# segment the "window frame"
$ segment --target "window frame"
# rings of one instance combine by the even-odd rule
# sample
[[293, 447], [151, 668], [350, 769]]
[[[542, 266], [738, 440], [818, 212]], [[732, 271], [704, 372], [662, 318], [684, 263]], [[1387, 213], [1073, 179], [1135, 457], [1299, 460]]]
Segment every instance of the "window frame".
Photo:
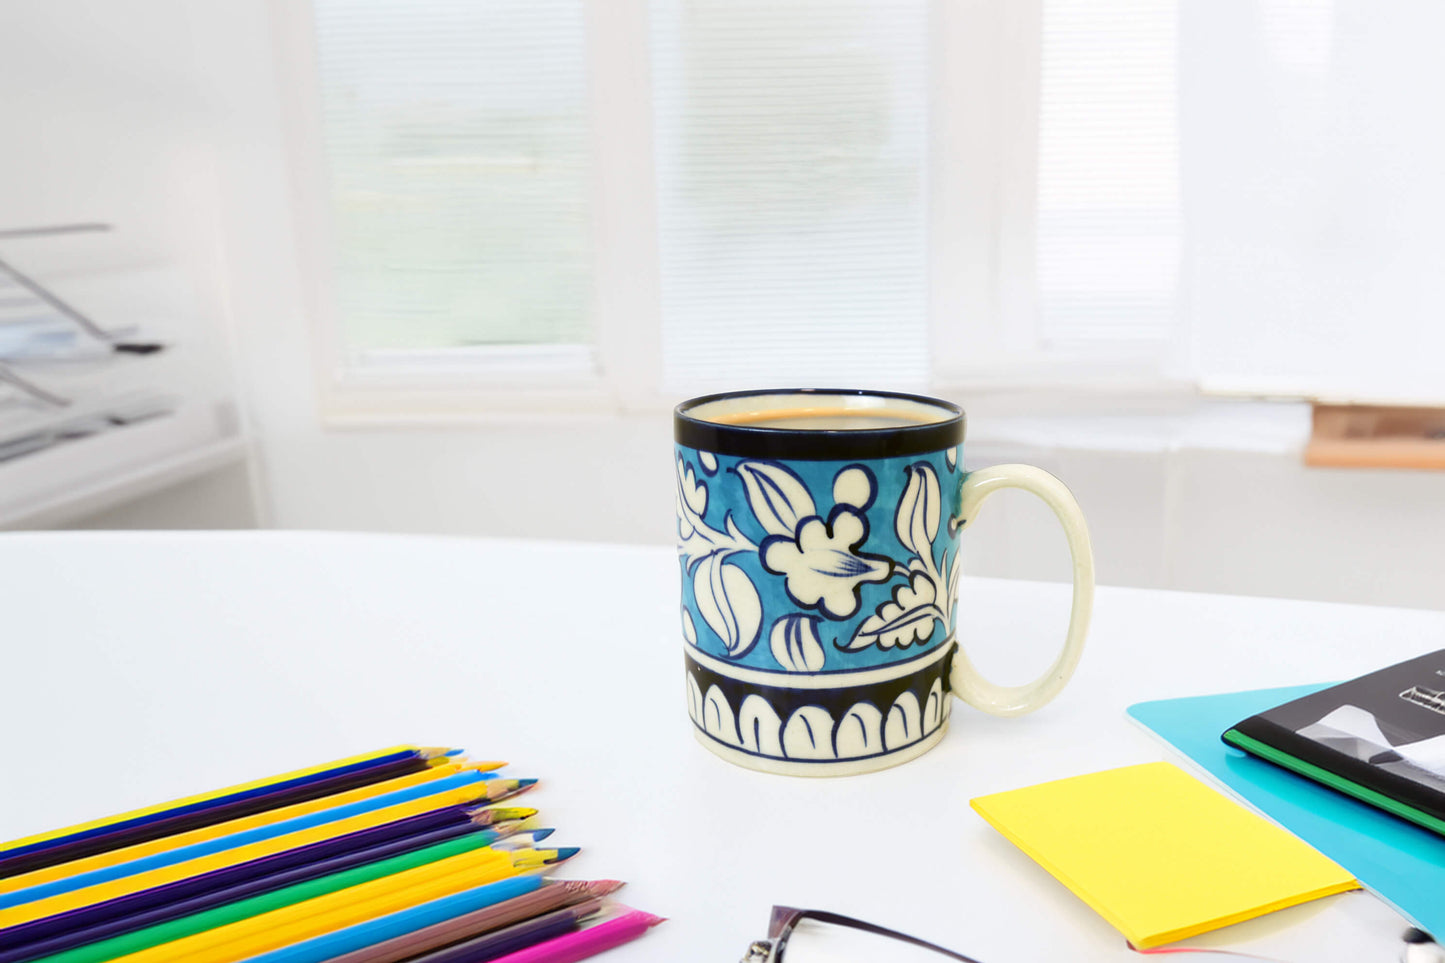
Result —
[[445, 352], [376, 352], [393, 357], [393, 363], [359, 366], [347, 359], [330, 257], [335, 248], [330, 206], [330, 182], [324, 149], [314, 11], [310, 3], [271, 3], [278, 38], [280, 86], [290, 169], [297, 252], [311, 344], [318, 413], [323, 426], [350, 426], [464, 423], [522, 416], [617, 412], [652, 407], [658, 392], [647, 376], [660, 362], [660, 338], [646, 336], [659, 329], [652, 198], [637, 185], [651, 186], [651, 153], [635, 145], [651, 143], [649, 103], [637, 93], [646, 91], [646, 0], [614, 0], [603, 13], [600, 3], [586, 7], [592, 170], [590, 193], [594, 274], [590, 308], [593, 334], [591, 364], [578, 365], [574, 356], [548, 366], [544, 356], [574, 353], [538, 351], [533, 363], [518, 367], [514, 348], [465, 350], [450, 358], [437, 357]]

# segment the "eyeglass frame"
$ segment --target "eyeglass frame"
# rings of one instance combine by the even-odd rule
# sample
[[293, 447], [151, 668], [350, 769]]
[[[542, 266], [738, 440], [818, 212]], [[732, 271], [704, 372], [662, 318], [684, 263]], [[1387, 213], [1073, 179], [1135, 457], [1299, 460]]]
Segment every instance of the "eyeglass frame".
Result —
[[774, 905], [771, 912], [767, 939], [752, 942], [740, 963], [784, 963], [783, 955], [790, 937], [798, 923], [808, 919], [855, 929], [890, 938], [936, 952], [962, 963], [980, 963], [978, 961], [938, 945], [882, 926], [839, 914], [820, 910], [805, 910], [784, 906]]

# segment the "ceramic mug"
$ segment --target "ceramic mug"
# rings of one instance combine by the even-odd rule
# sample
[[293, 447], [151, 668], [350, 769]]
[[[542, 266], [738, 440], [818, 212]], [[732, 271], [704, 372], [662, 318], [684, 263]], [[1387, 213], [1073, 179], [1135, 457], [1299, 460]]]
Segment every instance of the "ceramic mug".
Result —
[[[1092, 605], [1093, 561], [1084, 517], [1068, 489], [1052, 475], [1028, 465], [1002, 465], [969, 473], [963, 470], [964, 413], [954, 404], [920, 396], [877, 391], [798, 389], [736, 392], [700, 397], [677, 406], [674, 416], [676, 493], [687, 697], [696, 739], [720, 756], [745, 767], [793, 775], [842, 775], [872, 771], [907, 761], [935, 746], [947, 730], [953, 694], [985, 712], [1006, 716], [1028, 713], [1051, 700], [1070, 678], [1082, 651]], [[1064, 646], [1053, 663], [1037, 680], [1022, 686], [997, 686], [979, 675], [955, 640], [959, 536], [991, 493], [1010, 486], [1035, 493], [1049, 505], [1064, 527], [1073, 560], [1073, 603]]]

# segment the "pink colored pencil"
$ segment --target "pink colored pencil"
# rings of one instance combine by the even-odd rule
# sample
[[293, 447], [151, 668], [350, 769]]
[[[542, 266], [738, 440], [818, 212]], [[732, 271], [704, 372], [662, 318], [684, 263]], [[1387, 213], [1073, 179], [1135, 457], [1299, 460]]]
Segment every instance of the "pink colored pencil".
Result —
[[640, 937], [650, 928], [665, 920], [661, 917], [635, 910], [627, 910], [624, 914], [598, 924], [498, 958], [492, 963], [574, 963]]

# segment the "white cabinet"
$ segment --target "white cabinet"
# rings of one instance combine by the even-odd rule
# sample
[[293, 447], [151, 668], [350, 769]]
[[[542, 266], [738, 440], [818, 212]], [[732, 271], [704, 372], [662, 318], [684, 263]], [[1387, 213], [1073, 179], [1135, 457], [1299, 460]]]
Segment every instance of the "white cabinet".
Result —
[[247, 450], [216, 301], [199, 295], [204, 279], [194, 262], [130, 248], [124, 229], [21, 236], [0, 231], [0, 528], [47, 527], [102, 510], [244, 458]]

